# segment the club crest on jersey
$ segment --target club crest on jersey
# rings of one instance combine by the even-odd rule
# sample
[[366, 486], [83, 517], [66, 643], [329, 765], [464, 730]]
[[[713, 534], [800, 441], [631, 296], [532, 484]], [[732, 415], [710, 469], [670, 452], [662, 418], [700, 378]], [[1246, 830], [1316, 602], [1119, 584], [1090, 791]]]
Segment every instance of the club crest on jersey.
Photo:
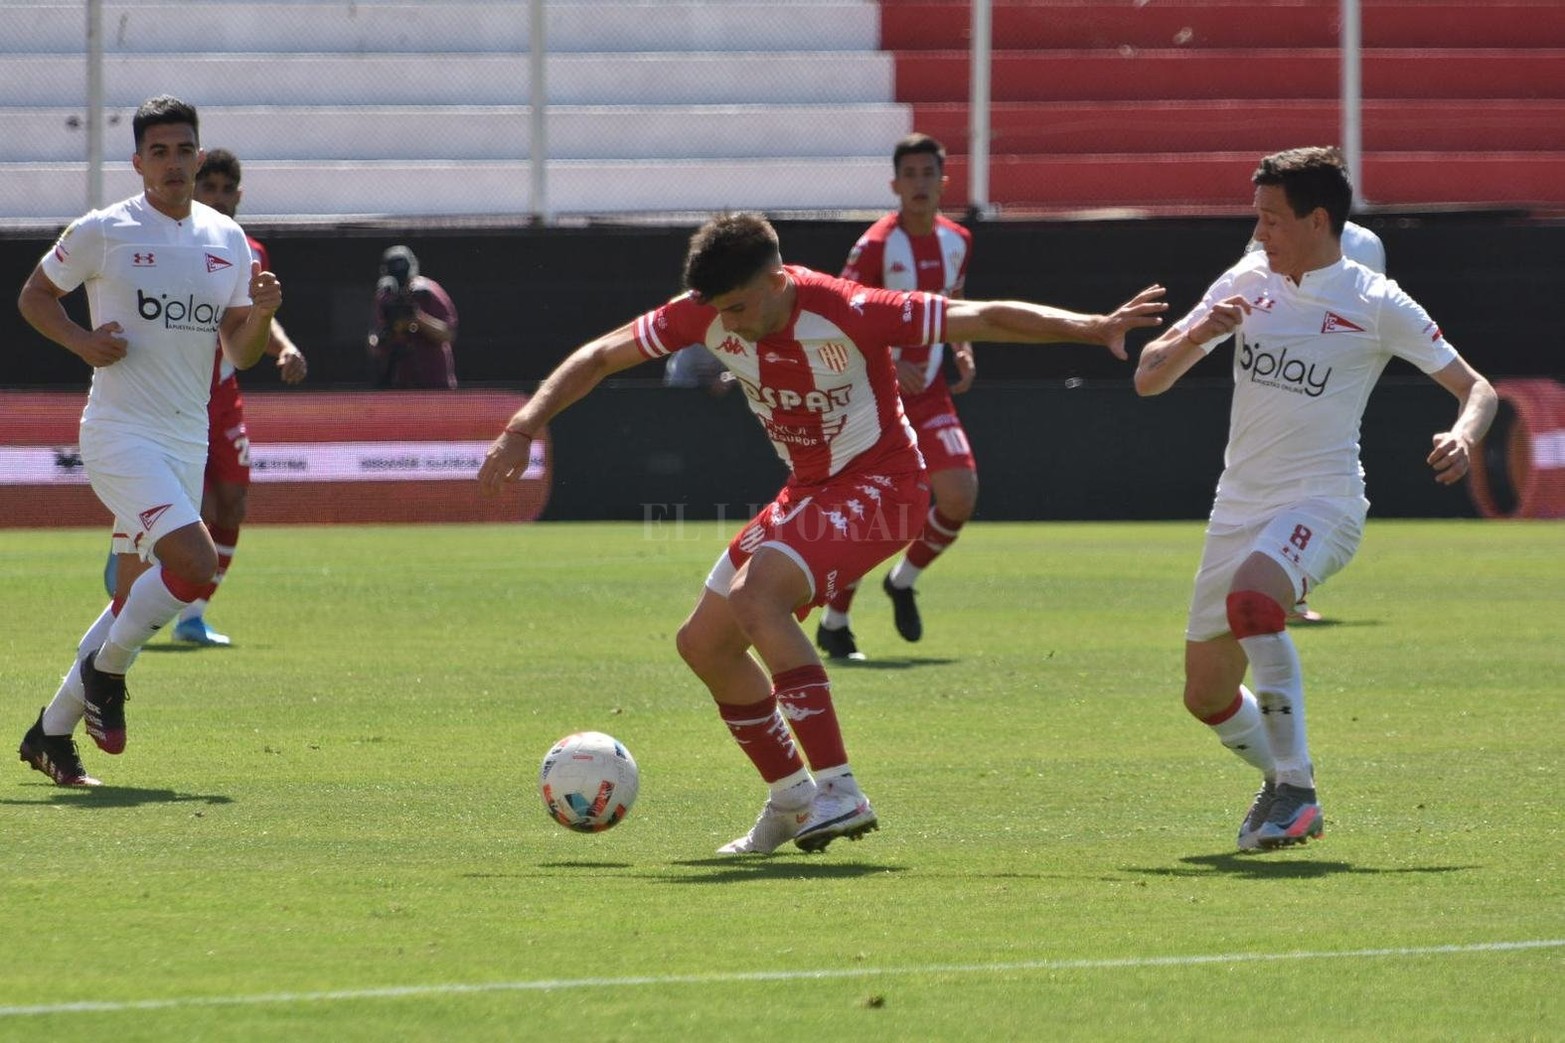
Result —
[[842, 344], [835, 342], [828, 342], [817, 349], [817, 353], [822, 362], [827, 368], [836, 373], [841, 373], [845, 371], [848, 365], [849, 355], [847, 348]]
[[1320, 332], [1323, 334], [1345, 332], [1365, 332], [1364, 328], [1334, 312], [1326, 311]]
[[207, 273], [215, 273], [232, 267], [232, 262], [209, 252], [205, 254], [205, 264]]

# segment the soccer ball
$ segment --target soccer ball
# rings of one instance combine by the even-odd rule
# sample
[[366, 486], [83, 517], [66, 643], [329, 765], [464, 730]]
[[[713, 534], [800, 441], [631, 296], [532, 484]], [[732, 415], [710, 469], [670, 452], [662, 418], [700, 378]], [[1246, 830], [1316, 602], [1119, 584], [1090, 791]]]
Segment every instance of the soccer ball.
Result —
[[578, 832], [602, 832], [622, 821], [635, 801], [638, 792], [639, 772], [635, 760], [625, 746], [611, 736], [600, 732], [586, 731], [569, 735], [556, 742], [543, 759], [539, 775], [539, 790], [548, 814], [561, 825]]

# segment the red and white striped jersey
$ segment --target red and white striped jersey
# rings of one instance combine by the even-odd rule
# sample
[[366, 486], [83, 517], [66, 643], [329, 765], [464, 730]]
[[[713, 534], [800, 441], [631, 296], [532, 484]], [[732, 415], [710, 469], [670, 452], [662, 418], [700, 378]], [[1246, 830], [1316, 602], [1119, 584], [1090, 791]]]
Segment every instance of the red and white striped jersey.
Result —
[[[911, 236], [901, 225], [898, 212], [881, 218], [867, 229], [852, 248], [841, 276], [864, 285], [897, 289], [917, 289], [949, 296], [961, 296], [971, 249], [971, 233], [961, 225], [941, 215], [936, 215], [934, 230], [926, 235]], [[941, 371], [945, 345], [938, 343], [928, 346], [899, 345], [901, 359], [922, 367], [928, 389], [934, 386]]]
[[687, 293], [639, 317], [633, 326], [637, 345], [647, 358], [663, 357], [677, 350], [709, 350], [731, 371], [796, 484], [816, 484], [849, 468], [873, 468], [889, 473], [921, 470], [923, 464], [901, 405], [891, 345], [926, 345], [945, 336], [946, 299], [934, 294], [870, 288], [798, 266], [784, 266], [798, 293], [794, 312], [786, 327], [755, 344], [724, 330], [718, 311]]

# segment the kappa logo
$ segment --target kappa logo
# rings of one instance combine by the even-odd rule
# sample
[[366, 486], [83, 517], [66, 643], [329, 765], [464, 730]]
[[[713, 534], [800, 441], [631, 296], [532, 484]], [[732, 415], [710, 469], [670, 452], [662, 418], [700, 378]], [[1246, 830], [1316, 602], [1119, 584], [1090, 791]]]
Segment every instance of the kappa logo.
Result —
[[1263, 293], [1250, 301], [1250, 306], [1254, 309], [1267, 313], [1271, 312], [1276, 302], [1267, 293]]
[[139, 517], [143, 530], [150, 530], [156, 522], [165, 512], [171, 508], [172, 504], [162, 504], [140, 512]]
[[908, 270], [904, 264], [900, 261], [893, 261], [891, 265], [887, 268], [889, 274], [897, 274], [904, 273]]
[[1431, 321], [1424, 327], [1423, 332], [1429, 335], [1431, 342], [1437, 343], [1443, 339], [1443, 332], [1436, 322]]
[[215, 273], [232, 267], [232, 262], [209, 252], [205, 254], [205, 264], [207, 273]]
[[150, 252], [142, 253], [138, 251], [132, 254], [133, 267], [156, 267], [155, 252]]
[[730, 334], [722, 341], [717, 350], [724, 353], [735, 355], [743, 355], [747, 352], [744, 343], [738, 338]]
[[1320, 333], [1324, 334], [1346, 332], [1365, 332], [1364, 328], [1334, 312], [1326, 311]]

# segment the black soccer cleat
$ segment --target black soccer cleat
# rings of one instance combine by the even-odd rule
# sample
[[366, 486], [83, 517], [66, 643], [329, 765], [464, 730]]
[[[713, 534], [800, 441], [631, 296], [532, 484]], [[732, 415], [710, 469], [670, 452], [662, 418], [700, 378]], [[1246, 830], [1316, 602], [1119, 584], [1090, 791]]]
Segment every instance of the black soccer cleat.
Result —
[[87, 775], [74, 741], [70, 736], [48, 736], [43, 731], [41, 710], [37, 721], [25, 734], [18, 748], [19, 759], [38, 771], [48, 775], [56, 785], [66, 787], [95, 786], [101, 785], [99, 780]]
[[855, 638], [850, 628], [827, 629], [824, 625], [818, 625], [816, 636], [816, 644], [832, 660], [864, 661], [866, 657], [857, 647]]
[[895, 627], [902, 638], [910, 643], [920, 641], [922, 634], [922, 623], [915, 599], [916, 595], [912, 588], [899, 588], [893, 585], [889, 573], [883, 581], [882, 588], [893, 603]]
[[84, 685], [85, 721], [86, 731], [100, 749], [109, 754], [119, 754], [124, 750], [126, 743], [126, 725], [123, 704], [129, 699], [124, 676], [106, 673], [97, 669], [95, 663], [97, 651], [88, 654], [81, 664], [80, 673]]

